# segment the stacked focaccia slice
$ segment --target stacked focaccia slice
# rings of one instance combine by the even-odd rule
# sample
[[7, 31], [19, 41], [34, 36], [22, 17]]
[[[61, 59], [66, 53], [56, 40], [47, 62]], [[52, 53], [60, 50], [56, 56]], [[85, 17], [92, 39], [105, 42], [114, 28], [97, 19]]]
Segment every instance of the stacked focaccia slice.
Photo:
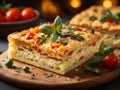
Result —
[[111, 45], [115, 47], [120, 48], [120, 7], [113, 7], [109, 9], [105, 9], [104, 7], [100, 6], [93, 6], [84, 11], [76, 15], [70, 20], [70, 24], [72, 25], [85, 27], [91, 29], [101, 32], [103, 34], [102, 38], [104, 41], [106, 45]]
[[17, 32], [13, 33], [8, 36], [9, 44], [8, 54], [8, 58], [13, 59], [33, 65], [37, 67], [55, 72], [59, 74], [63, 74], [63, 75], [73, 69], [89, 60], [98, 49], [99, 46], [101, 41], [101, 36], [99, 33], [95, 32], [91, 32], [91, 31], [84, 28], [77, 27], [71, 26], [67, 26], [60, 24], [61, 23], [60, 18], [58, 18], [54, 21], [54, 25], [48, 24], [41, 25], [40, 27], [30, 28], [30, 29], [19, 32]]

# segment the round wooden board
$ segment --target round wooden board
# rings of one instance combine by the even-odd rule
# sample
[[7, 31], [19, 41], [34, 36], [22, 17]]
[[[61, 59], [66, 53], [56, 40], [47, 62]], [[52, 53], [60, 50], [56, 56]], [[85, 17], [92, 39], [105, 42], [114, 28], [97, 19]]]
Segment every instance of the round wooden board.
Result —
[[[102, 73], [100, 75], [96, 76], [88, 72], [85, 72], [84, 67], [83, 69], [84, 65], [76, 69], [71, 71], [65, 75], [64, 76], [60, 75], [50, 72], [52, 75], [52, 76], [47, 78], [45, 74], [45, 73], [49, 71], [47, 71], [30, 65], [27, 65], [30, 67], [30, 71], [29, 73], [25, 73], [23, 70], [15, 69], [11, 69], [6, 67], [4, 63], [4, 62], [7, 57], [7, 51], [0, 56], [0, 62], [2, 65], [2, 67], [0, 69], [0, 79], [1, 79], [14, 85], [20, 86], [25, 88], [34, 89], [63, 89], [61, 88], [68, 89], [73, 89], [78, 88], [82, 89], [91, 88], [108, 82], [116, 78], [120, 75], [120, 62], [118, 65], [114, 70], [107, 70], [103, 68], [101, 70]], [[14, 65], [18, 67], [22, 67], [26, 65], [27, 64], [19, 62], [15, 60], [14, 61]], [[118, 50], [114, 51], [118, 54], [120, 54], [120, 51]]]

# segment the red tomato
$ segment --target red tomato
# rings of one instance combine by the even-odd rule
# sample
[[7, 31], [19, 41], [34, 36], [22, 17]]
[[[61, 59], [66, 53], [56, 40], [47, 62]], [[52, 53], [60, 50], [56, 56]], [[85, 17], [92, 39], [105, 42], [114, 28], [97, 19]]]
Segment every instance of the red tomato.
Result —
[[112, 23], [113, 21], [113, 19], [111, 18], [107, 18], [106, 21]]
[[103, 63], [102, 61], [103, 66], [109, 69], [111, 69], [115, 68], [118, 63], [118, 59], [116, 55], [115, 54], [111, 54], [113, 55], [105, 56], [103, 59]]
[[62, 42], [56, 42], [55, 44], [50, 47], [55, 50], [56, 50], [60, 47], [61, 43]]
[[1, 14], [0, 15], [0, 22], [4, 22], [5, 20], [4, 16]]
[[3, 15], [7, 14], [6, 13], [6, 11], [7, 10], [4, 9], [0, 10], [0, 13]]
[[22, 10], [22, 19], [25, 20], [32, 18], [36, 16], [36, 13], [34, 9], [30, 7], [28, 7]]
[[8, 22], [12, 22], [21, 20], [21, 11], [17, 8], [13, 8], [9, 9], [6, 13], [6, 21]]
[[29, 40], [33, 38], [35, 34], [34, 34], [30, 32], [31, 33], [29, 33], [26, 35], [26, 39]]

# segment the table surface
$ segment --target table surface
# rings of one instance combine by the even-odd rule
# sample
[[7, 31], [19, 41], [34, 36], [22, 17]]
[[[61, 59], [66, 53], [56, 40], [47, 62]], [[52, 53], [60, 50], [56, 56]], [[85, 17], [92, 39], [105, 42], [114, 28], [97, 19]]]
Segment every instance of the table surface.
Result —
[[[114, 80], [110, 82], [103, 85], [101, 85], [97, 87], [91, 89], [92, 90], [120, 90], [120, 77], [119, 77]], [[11, 84], [3, 81], [1, 79], [0, 81], [0, 90], [27, 90], [24, 88], [18, 87]], [[8, 46], [8, 42], [6, 38], [2, 39], [0, 37], [0, 50], [5, 51], [7, 50]], [[67, 17], [69, 18], [65, 18], [64, 21], [66, 21], [70, 19], [72, 17]], [[90, 89], [89, 89], [89, 90], [90, 90]]]

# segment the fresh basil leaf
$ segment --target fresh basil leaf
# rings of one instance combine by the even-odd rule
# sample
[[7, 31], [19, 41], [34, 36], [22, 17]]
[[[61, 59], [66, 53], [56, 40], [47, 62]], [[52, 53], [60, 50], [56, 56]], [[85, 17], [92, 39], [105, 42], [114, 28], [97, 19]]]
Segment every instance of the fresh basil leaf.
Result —
[[109, 55], [113, 53], [114, 49], [114, 47], [112, 46], [108, 46], [104, 48], [104, 53], [105, 55]]
[[47, 34], [49, 35], [53, 33], [53, 28], [48, 25], [44, 24], [40, 26], [40, 29], [42, 33]]
[[111, 15], [113, 14], [109, 11], [111, 10], [108, 10], [104, 13], [109, 17], [113, 16]]
[[61, 33], [59, 34], [64, 35], [72, 35], [74, 33], [70, 30], [65, 29], [61, 30]]
[[92, 57], [92, 58], [88, 64], [88, 66], [92, 66], [91, 67], [101, 63], [103, 58], [103, 55], [96, 55]]
[[68, 38], [61, 38], [56, 41], [58, 41], [63, 43], [63, 45], [67, 45], [68, 41], [69, 41], [70, 37], [66, 37]]
[[98, 20], [101, 21], [105, 21], [107, 17], [107, 15], [102, 15], [98, 17]]
[[85, 39], [79, 34], [75, 34], [77, 35], [73, 35], [73, 37], [74, 39], [80, 41]]
[[116, 16], [120, 17], [120, 12], [119, 12], [115, 14]]
[[99, 51], [98, 52], [102, 54], [104, 54], [104, 42], [102, 41], [99, 47]]
[[60, 28], [61, 30], [62, 26], [62, 21], [60, 17], [58, 16], [57, 16], [54, 21], [55, 28]]
[[54, 32], [54, 34], [53, 32], [50, 36], [52, 42], [55, 42], [58, 38], [58, 34]]

